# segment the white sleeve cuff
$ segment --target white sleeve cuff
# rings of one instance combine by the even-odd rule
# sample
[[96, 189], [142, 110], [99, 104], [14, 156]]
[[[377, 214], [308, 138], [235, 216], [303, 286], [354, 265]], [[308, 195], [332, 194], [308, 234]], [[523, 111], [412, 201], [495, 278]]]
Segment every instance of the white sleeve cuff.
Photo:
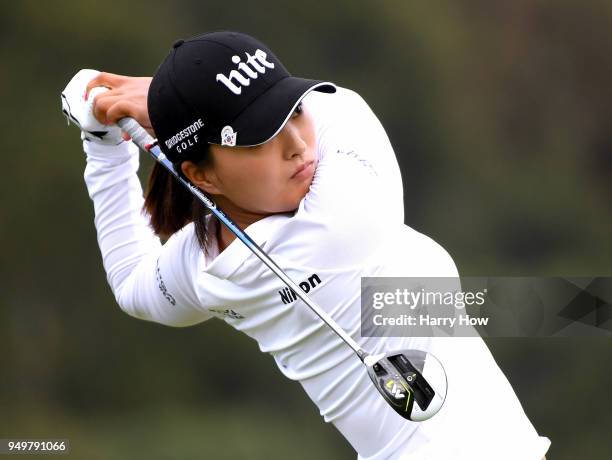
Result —
[[83, 140], [83, 148], [88, 160], [92, 160], [110, 165], [114, 165], [124, 163], [133, 156], [138, 156], [139, 150], [137, 146], [131, 142], [124, 141], [116, 145], [105, 145], [91, 141]]

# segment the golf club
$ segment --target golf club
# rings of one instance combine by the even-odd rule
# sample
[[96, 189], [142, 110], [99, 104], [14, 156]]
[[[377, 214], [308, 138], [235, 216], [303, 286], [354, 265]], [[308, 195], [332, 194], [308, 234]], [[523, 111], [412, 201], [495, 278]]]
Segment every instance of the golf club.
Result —
[[404, 350], [371, 355], [360, 347], [328, 314], [312, 301], [306, 293], [243, 231], [208, 197], [201, 190], [177, 173], [155, 140], [133, 118], [124, 118], [118, 121], [119, 128], [131, 136], [133, 142], [141, 149], [150, 153], [156, 161], [162, 164], [182, 185], [186, 187], [240, 240], [302, 300], [305, 304], [353, 350], [366, 367], [368, 375], [379, 392], [393, 409], [401, 416], [412, 421], [423, 421], [435, 415], [441, 408], [446, 397], [447, 379], [441, 362], [430, 353], [418, 350]]

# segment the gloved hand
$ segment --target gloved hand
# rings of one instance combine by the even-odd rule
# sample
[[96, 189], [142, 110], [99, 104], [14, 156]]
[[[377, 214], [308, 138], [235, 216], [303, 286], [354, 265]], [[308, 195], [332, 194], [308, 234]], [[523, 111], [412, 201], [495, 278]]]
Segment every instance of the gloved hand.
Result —
[[82, 69], [72, 78], [64, 90], [61, 94], [62, 108], [62, 112], [66, 115], [69, 125], [71, 121], [81, 129], [81, 139], [104, 145], [116, 145], [123, 142], [122, 131], [117, 125], [105, 125], [99, 122], [95, 117], [93, 111], [95, 96], [109, 90], [104, 87], [95, 87], [89, 93], [87, 99], [85, 99], [86, 91], [88, 83], [97, 76], [100, 72], [96, 70], [86, 69]]

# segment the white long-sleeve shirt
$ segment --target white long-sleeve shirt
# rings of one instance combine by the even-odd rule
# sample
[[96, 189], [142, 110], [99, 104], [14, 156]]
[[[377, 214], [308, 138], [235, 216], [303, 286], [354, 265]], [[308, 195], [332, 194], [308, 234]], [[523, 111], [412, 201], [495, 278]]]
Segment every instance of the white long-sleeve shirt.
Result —
[[[481, 338], [365, 338], [360, 336], [360, 279], [365, 276], [458, 277], [456, 267], [448, 253], [439, 244], [403, 224], [403, 194], [400, 172], [393, 149], [381, 124], [360, 96], [340, 87], [334, 95], [312, 92], [303, 101], [315, 121], [318, 163], [310, 189], [295, 213], [272, 215], [249, 226], [245, 231], [343, 328], [369, 353], [406, 349], [431, 350], [443, 363], [449, 380], [446, 403], [438, 414], [422, 424], [408, 421], [395, 414], [372, 385], [362, 364], [349, 348], [237, 239], [219, 254], [213, 235], [208, 256], [198, 246], [193, 224], [188, 224], [162, 245], [149, 226], [148, 216], [142, 213], [143, 190], [136, 173], [139, 165], [138, 148], [125, 142], [117, 146], [102, 146], [84, 141], [87, 164], [84, 178], [95, 209], [95, 225], [108, 281], [120, 307], [134, 317], [173, 326], [189, 326], [216, 316], [256, 340], [261, 350], [272, 355], [282, 373], [290, 379], [299, 381], [326, 421], [334, 424], [364, 460], [404, 459], [483, 459], [541, 460], [551, 441], [539, 436], [524, 413], [515, 394]], [[209, 219], [211, 228], [218, 223]], [[478, 381], [477, 392], [471, 385]]]

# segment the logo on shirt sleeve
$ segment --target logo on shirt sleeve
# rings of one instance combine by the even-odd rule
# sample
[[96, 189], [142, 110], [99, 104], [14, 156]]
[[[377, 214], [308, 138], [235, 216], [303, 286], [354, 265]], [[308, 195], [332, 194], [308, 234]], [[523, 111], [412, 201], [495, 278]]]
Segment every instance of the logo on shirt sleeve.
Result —
[[245, 319], [245, 317], [239, 313], [232, 309], [220, 309], [210, 308], [209, 311], [224, 318], [229, 318], [238, 320], [239, 319]]
[[370, 174], [374, 176], [378, 176], [377, 171], [369, 161], [361, 156], [353, 149], [349, 150], [339, 149], [337, 151], [338, 154], [342, 154], [359, 162], [360, 164], [368, 169]]
[[163, 280], [160, 269], [159, 264], [159, 257], [156, 264], [156, 278], [158, 285], [158, 287], [162, 294], [171, 305], [176, 305], [176, 301], [174, 297], [170, 294]]

